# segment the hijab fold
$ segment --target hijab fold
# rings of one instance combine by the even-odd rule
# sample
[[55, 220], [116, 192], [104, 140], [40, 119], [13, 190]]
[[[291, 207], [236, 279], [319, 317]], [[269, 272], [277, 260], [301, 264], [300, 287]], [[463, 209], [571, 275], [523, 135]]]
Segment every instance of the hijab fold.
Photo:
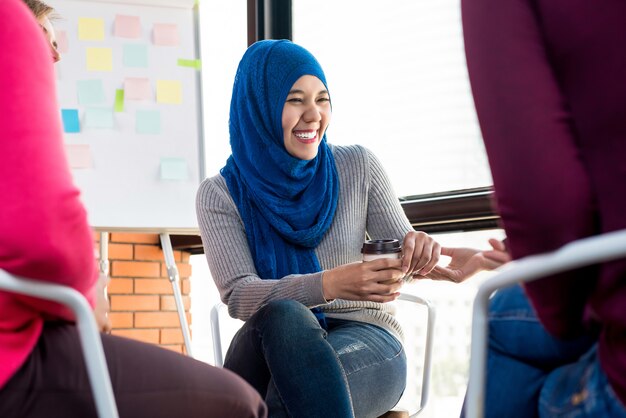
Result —
[[[314, 75], [326, 85], [325, 76], [317, 60], [305, 49], [287, 40], [266, 40], [257, 42], [248, 48], [239, 65], [234, 82], [230, 112], [229, 128], [232, 153], [221, 173], [236, 204], [245, 227], [248, 242], [258, 275], [263, 280], [278, 280], [287, 275], [314, 273], [322, 270], [315, 251], [332, 223], [337, 205], [339, 185], [335, 162], [324, 135], [320, 143], [317, 156], [311, 160], [301, 160], [290, 155], [285, 149], [282, 124], [282, 111], [287, 96], [294, 83], [303, 75]], [[323, 313], [317, 308], [313, 310], [321, 324], [325, 327]]]

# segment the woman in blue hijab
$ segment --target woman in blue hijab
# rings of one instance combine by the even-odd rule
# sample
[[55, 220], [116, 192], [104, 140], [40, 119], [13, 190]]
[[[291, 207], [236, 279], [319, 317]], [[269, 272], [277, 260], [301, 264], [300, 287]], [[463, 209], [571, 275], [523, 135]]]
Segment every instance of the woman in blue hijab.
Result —
[[[204, 181], [197, 195], [197, 211], [205, 251], [213, 277], [231, 316], [246, 321], [232, 341], [224, 365], [242, 376], [264, 396], [272, 417], [377, 417], [392, 408], [402, 396], [406, 379], [406, 359], [401, 343], [402, 331], [388, 302], [395, 300], [406, 275], [461, 281], [479, 270], [501, 264], [477, 251], [442, 248], [425, 233], [413, 231], [380, 163], [370, 151], [361, 146], [331, 146], [325, 139], [331, 115], [331, 98], [321, 66], [307, 50], [287, 40], [266, 40], [250, 45], [239, 64], [233, 88], [229, 125], [232, 154], [220, 174]], [[381, 259], [362, 263], [360, 249], [366, 236], [372, 239], [397, 239], [403, 242], [403, 259]], [[451, 267], [436, 267], [440, 254], [452, 255]]]

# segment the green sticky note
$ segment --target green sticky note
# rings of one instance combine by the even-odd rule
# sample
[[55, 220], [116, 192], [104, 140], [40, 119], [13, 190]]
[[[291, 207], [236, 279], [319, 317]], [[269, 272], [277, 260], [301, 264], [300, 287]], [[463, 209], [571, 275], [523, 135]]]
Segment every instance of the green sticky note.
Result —
[[161, 130], [161, 123], [160, 112], [157, 110], [138, 110], [136, 113], [136, 132], [139, 134], [151, 134], [153, 135], [160, 134]]
[[85, 126], [92, 128], [113, 128], [114, 122], [113, 111], [108, 108], [87, 108], [85, 111]]
[[138, 68], [148, 68], [148, 50], [147, 45], [137, 44], [125, 44], [123, 50], [123, 64], [125, 67]]
[[185, 67], [193, 68], [199, 70], [201, 69], [201, 60], [197, 59], [178, 59], [178, 66]]
[[77, 80], [77, 88], [78, 100], [79, 104], [85, 105], [100, 104], [105, 102], [105, 98], [102, 80], [98, 79], [93, 80]]
[[122, 89], [117, 89], [116, 91], [114, 107], [114, 111], [117, 112], [123, 112], [124, 110], [124, 90]]

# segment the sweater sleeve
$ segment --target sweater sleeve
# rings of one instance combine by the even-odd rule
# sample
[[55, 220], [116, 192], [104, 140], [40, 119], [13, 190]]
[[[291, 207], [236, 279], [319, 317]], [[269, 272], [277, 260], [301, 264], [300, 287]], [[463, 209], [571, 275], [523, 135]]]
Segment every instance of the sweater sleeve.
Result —
[[[0, 27], [2, 74], [0, 81], [0, 177], [1, 193], [4, 199], [0, 213], [0, 268], [19, 276], [52, 282], [74, 287], [92, 300], [92, 289], [97, 277], [91, 235], [84, 207], [81, 203], [78, 189], [74, 186], [65, 156], [50, 52], [40, 29], [29, 10], [20, 1], [4, 0], [0, 11], [0, 19], [4, 22]], [[25, 305], [49, 316], [67, 317], [66, 311], [58, 305], [16, 296]]]
[[376, 156], [368, 149], [361, 147], [366, 154], [368, 167], [369, 181], [367, 224], [367, 233], [371, 239], [389, 239], [394, 238], [402, 241], [407, 232], [412, 231], [413, 229], [403, 209], [384, 168]]
[[246, 320], [258, 310], [272, 300], [289, 299], [296, 300], [308, 307], [315, 307], [326, 303], [322, 289], [321, 272], [308, 274], [295, 274], [284, 277], [279, 280], [262, 280], [257, 274], [247, 241], [244, 226], [234, 202], [229, 193], [224, 179], [219, 175], [204, 181], [198, 191], [196, 205], [198, 220], [205, 252], [212, 276], [220, 293], [221, 300], [228, 305], [230, 315], [235, 318]]

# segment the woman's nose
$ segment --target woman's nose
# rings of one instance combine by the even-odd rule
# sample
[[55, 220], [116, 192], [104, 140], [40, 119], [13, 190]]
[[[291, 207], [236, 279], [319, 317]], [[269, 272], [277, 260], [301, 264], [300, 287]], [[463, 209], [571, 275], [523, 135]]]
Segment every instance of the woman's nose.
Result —
[[309, 105], [304, 114], [304, 120], [308, 122], [316, 122], [320, 120], [321, 120], [321, 111], [318, 109], [316, 105]]
[[57, 49], [53, 46], [51, 44], [51, 48], [53, 61], [55, 63], [59, 61], [60, 61], [61, 58], [59, 53]]

